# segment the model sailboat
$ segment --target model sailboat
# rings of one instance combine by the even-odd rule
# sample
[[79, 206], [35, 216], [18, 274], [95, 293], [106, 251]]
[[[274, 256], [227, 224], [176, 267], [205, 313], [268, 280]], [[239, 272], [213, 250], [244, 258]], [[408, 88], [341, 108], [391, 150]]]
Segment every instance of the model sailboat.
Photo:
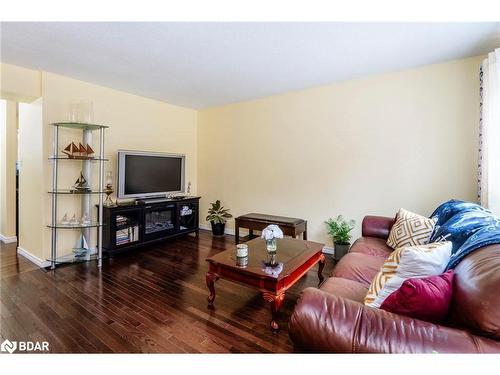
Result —
[[79, 152], [79, 150], [77, 146], [76, 146], [74, 142], [71, 142], [62, 152], [68, 156], [70, 158], [74, 158], [74, 155]]
[[69, 157], [67, 158], [76, 159], [92, 159], [93, 157], [94, 151], [90, 145], [89, 144], [85, 145], [81, 144], [80, 142], [78, 146], [73, 142], [72, 142], [62, 150], [62, 154], [63, 153]]
[[75, 245], [73, 249], [73, 253], [75, 257], [80, 258], [85, 258], [89, 256], [90, 256], [90, 249], [86, 240], [85, 235], [81, 234]]
[[79, 178], [78, 178], [73, 186], [73, 187], [76, 192], [80, 192], [89, 191], [90, 189], [88, 185], [87, 181], [83, 175], [82, 171]]

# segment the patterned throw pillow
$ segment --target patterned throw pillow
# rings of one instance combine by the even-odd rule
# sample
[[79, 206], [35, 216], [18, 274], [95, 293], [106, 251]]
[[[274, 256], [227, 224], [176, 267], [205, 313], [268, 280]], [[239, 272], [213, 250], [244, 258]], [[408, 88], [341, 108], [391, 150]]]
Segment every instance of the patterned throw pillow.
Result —
[[451, 256], [452, 245], [450, 241], [445, 242], [438, 242], [425, 245], [401, 247], [392, 252], [382, 266], [381, 269], [372, 282], [364, 301], [365, 305], [378, 308], [391, 293], [398, 289], [406, 279], [425, 277], [442, 274]]
[[415, 246], [427, 244], [432, 234], [435, 224], [434, 220], [406, 210], [401, 208], [396, 216], [396, 220], [390, 231], [387, 241], [388, 246], [394, 249], [405, 246]]

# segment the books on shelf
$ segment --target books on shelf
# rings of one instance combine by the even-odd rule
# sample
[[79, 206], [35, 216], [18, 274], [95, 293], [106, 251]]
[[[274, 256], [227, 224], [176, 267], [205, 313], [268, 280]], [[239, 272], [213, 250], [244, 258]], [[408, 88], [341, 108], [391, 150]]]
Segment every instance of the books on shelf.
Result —
[[130, 221], [128, 217], [120, 215], [117, 215], [116, 218], [116, 225], [119, 226], [125, 224], [126, 224]]
[[130, 227], [119, 230], [116, 231], [116, 245], [120, 245], [129, 243], [134, 242], [139, 240], [139, 226], [137, 225], [135, 226], [130, 226]]

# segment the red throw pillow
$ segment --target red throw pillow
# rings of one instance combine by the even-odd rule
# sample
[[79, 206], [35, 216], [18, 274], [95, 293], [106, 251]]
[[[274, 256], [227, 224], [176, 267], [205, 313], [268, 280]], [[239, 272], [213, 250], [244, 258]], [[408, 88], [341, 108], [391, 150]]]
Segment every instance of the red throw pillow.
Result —
[[447, 272], [439, 275], [422, 278], [414, 278], [405, 280], [399, 289], [390, 294], [382, 304], [380, 308], [391, 312], [430, 322], [437, 323], [443, 321], [446, 317], [451, 303], [454, 271], [450, 270]]

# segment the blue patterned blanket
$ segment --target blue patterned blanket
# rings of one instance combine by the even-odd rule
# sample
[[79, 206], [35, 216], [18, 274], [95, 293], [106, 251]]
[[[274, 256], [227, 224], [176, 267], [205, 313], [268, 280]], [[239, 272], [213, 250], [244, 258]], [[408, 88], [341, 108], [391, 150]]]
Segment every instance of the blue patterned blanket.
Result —
[[435, 210], [431, 216], [436, 222], [435, 228], [430, 240], [430, 242], [436, 242], [444, 239], [452, 242], [452, 256], [446, 268], [448, 270], [453, 268], [466, 256], [472, 252], [482, 247], [493, 244], [500, 244], [500, 218], [496, 217], [488, 210], [474, 203], [457, 200], [451, 200], [442, 204]]

